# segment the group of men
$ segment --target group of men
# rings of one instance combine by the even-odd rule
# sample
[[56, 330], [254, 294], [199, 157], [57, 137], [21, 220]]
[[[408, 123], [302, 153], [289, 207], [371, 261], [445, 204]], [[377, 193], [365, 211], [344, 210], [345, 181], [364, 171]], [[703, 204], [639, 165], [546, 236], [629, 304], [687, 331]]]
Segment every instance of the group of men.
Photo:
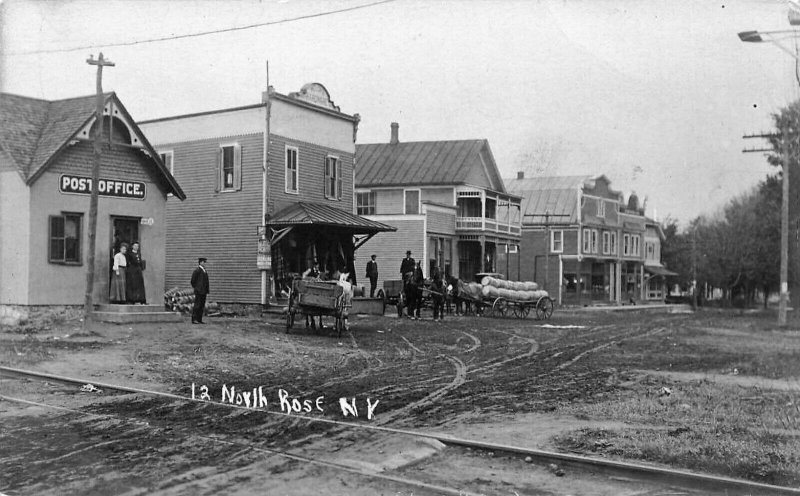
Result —
[[[409, 249], [401, 263], [400, 270], [403, 286], [403, 297], [404, 305], [407, 309], [407, 317], [413, 320], [420, 318], [423, 296], [423, 290], [425, 278], [420, 263], [415, 261]], [[446, 292], [446, 285], [439, 271], [435, 269], [430, 288], [433, 304], [433, 320], [442, 321], [444, 316], [444, 304]], [[370, 297], [374, 297], [377, 284], [378, 274], [376, 255], [373, 254], [366, 267], [366, 276], [370, 281]]]

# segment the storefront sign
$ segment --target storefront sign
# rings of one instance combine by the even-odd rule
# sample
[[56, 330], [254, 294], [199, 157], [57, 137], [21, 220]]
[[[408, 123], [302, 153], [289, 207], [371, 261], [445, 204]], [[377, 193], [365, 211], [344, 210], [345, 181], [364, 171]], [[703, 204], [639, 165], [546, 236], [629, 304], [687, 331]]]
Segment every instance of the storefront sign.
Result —
[[258, 242], [257, 267], [262, 270], [267, 270], [271, 269], [271, 245], [268, 240], [264, 239], [260, 239]]
[[[129, 181], [106, 179], [99, 179], [98, 194], [102, 196], [138, 199], [144, 199], [146, 191], [146, 183]], [[78, 194], [91, 194], [92, 184], [91, 178], [87, 177], [67, 175], [61, 175], [59, 182], [59, 191], [63, 193]]]

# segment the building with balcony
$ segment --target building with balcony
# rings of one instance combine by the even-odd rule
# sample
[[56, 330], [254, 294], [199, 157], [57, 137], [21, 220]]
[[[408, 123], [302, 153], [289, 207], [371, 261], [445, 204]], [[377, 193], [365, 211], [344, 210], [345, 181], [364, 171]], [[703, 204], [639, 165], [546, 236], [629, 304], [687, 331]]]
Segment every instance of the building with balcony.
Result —
[[486, 139], [442, 141], [400, 142], [398, 123], [392, 123], [390, 143], [356, 145], [355, 189], [357, 214], [398, 228], [396, 232], [388, 233], [367, 242], [357, 255], [356, 267], [362, 274], [371, 254], [377, 254], [379, 269], [379, 288], [383, 281], [400, 279], [400, 263], [408, 249], [414, 258], [421, 263], [427, 277], [436, 266], [445, 274], [471, 280], [480, 272], [505, 272], [505, 268], [498, 266], [498, 253], [517, 249], [521, 234], [520, 197], [507, 192]]
[[[522, 239], [518, 255], [508, 257], [530, 262], [521, 264], [522, 279], [536, 281], [562, 304], [585, 305], [603, 303], [623, 304], [663, 297], [663, 289], [655, 290], [659, 277], [664, 278], [669, 272], [660, 265], [660, 240], [656, 223], [647, 219], [636, 195], [631, 194], [626, 204], [622, 193], [611, 189], [609, 179], [604, 176], [565, 176], [525, 178], [522, 172], [514, 179], [506, 180], [508, 191], [522, 196]], [[646, 263], [646, 253], [649, 249], [652, 260]]]

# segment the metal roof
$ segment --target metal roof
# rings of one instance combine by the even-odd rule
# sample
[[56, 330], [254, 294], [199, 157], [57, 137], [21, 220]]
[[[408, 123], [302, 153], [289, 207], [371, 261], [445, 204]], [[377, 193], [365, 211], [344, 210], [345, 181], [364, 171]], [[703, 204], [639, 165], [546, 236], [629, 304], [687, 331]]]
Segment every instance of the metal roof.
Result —
[[347, 211], [324, 204], [307, 202], [297, 202], [283, 209], [275, 214], [266, 222], [266, 226], [289, 226], [298, 225], [333, 226], [352, 230], [354, 234], [364, 234], [391, 231], [396, 231], [398, 228], [355, 215]]
[[523, 218], [523, 224], [545, 224], [545, 212], [551, 215], [550, 224], [574, 224], [578, 222], [578, 196], [585, 183], [592, 181], [593, 176], [548, 176], [517, 179], [505, 179], [506, 187], [509, 192], [522, 196], [521, 207]]
[[[474, 140], [428, 141], [368, 144], [356, 145], [356, 185], [360, 187], [400, 185], [453, 185], [466, 184], [469, 177], [477, 170], [486, 175], [492, 189], [502, 193], [506, 192], [487, 141], [483, 138]], [[485, 154], [482, 160], [481, 152]]]

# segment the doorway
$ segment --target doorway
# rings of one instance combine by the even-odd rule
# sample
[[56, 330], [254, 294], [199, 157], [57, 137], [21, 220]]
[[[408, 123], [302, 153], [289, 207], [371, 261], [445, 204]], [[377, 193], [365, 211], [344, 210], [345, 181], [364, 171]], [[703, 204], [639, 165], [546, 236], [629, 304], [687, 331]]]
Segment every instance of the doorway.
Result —
[[114, 261], [114, 255], [119, 252], [121, 243], [126, 243], [129, 247], [135, 241], [139, 241], [139, 230], [140, 218], [124, 217], [117, 217], [111, 216], [111, 231], [110, 250], [108, 268], [108, 282], [110, 287], [112, 276]]

